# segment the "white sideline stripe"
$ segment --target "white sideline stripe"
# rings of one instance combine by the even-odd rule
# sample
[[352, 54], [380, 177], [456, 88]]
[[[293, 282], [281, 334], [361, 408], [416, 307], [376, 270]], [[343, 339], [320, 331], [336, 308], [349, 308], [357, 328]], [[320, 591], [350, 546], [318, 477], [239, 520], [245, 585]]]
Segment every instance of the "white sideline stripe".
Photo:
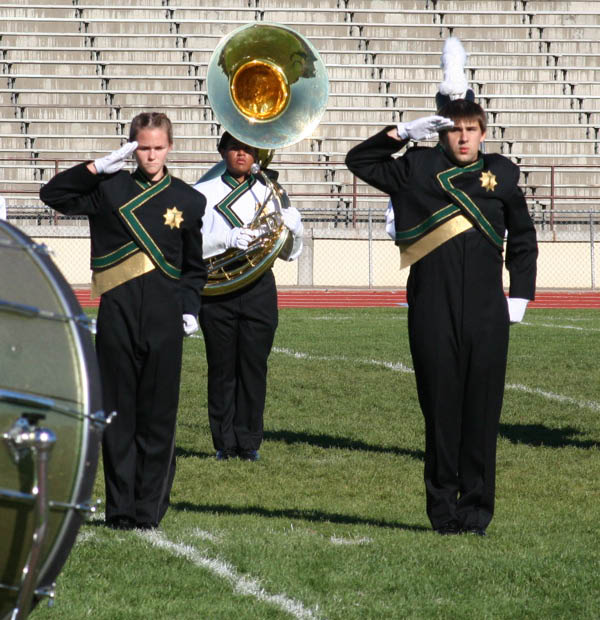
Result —
[[578, 331], [591, 332], [596, 332], [600, 331], [600, 329], [596, 328], [592, 328], [576, 326], [572, 325], [560, 325], [554, 324], [538, 323], [522, 322], [521, 324], [525, 326], [550, 328], [557, 329], [569, 329]]
[[217, 576], [226, 579], [233, 587], [234, 591], [240, 594], [254, 597], [259, 600], [278, 607], [295, 618], [302, 620], [315, 620], [320, 617], [316, 612], [306, 608], [299, 602], [289, 598], [283, 594], [273, 595], [265, 591], [256, 579], [238, 574], [234, 567], [220, 560], [210, 558], [203, 555], [192, 546], [173, 542], [164, 537], [163, 533], [159, 531], [148, 531], [136, 530], [137, 535], [149, 542], [154, 546], [168, 551], [177, 556], [186, 559], [198, 567], [206, 569]]
[[[323, 361], [337, 361], [350, 362], [384, 367], [390, 370], [405, 373], [414, 373], [413, 369], [399, 362], [395, 363], [371, 359], [372, 360], [354, 360], [344, 356], [313, 356], [307, 353], [297, 352], [284, 348], [273, 347], [273, 351], [299, 359]], [[589, 409], [593, 411], [600, 411], [600, 403], [593, 401], [586, 401], [578, 400], [574, 398], [546, 391], [539, 388], [533, 388], [520, 384], [506, 384], [505, 388], [543, 397], [547, 399], [573, 405], [582, 409]]]

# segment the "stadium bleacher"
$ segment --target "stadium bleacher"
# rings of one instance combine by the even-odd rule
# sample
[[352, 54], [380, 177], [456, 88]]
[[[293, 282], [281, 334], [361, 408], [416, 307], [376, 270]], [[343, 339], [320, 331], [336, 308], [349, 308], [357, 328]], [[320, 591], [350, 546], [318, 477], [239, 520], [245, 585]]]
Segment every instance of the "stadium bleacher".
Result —
[[[192, 183], [216, 161], [215, 146], [220, 129], [206, 95], [206, 70], [212, 51], [223, 36], [247, 22], [278, 22], [292, 27], [316, 45], [328, 69], [331, 91], [328, 108], [313, 136], [276, 153], [273, 165], [281, 169], [285, 183], [299, 209], [347, 206], [355, 184], [351, 174], [343, 166], [344, 155], [351, 146], [383, 126], [431, 113], [441, 76], [440, 57], [443, 42], [450, 34], [460, 37], [468, 53], [467, 72], [476, 96], [488, 111], [490, 123], [486, 150], [505, 154], [522, 166], [525, 191], [529, 197], [548, 195], [552, 165], [574, 166], [560, 175], [560, 191], [569, 197], [568, 208], [586, 208], [599, 189], [583, 182], [590, 172], [582, 166], [599, 165], [600, 97], [600, 15], [592, 2], [534, 2], [522, 0], [395, 0], [323, 0], [317, 4], [304, 0], [204, 0], [199, 7], [197, 0], [58, 0], [54, 2], [13, 0], [0, 6], [0, 111], [2, 190], [11, 212], [42, 207], [37, 196], [40, 187], [56, 170], [114, 149], [126, 140], [128, 121], [142, 109], [166, 110], [174, 122], [176, 142], [172, 156], [174, 172]], [[386, 199], [363, 185], [362, 204], [382, 209]]]

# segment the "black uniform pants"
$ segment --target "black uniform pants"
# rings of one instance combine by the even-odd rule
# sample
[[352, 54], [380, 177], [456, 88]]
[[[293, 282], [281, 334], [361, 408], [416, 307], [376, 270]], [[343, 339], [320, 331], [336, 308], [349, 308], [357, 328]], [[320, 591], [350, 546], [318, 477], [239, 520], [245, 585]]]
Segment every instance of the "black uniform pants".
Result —
[[503, 398], [509, 329], [508, 310], [502, 287], [502, 255], [490, 245], [479, 232], [473, 230], [453, 238], [412, 266], [408, 284], [409, 322], [409, 337], [420, 405], [425, 419], [425, 480], [428, 515], [434, 529], [456, 519], [462, 526], [485, 528], [492, 518], [494, 506], [496, 445]]
[[258, 450], [263, 439], [263, 416], [266, 396], [267, 374], [267, 361], [271, 350], [278, 321], [277, 294], [273, 272], [269, 270], [254, 282], [242, 289], [226, 295], [204, 296], [200, 314], [200, 322], [205, 341], [208, 372], [208, 413], [213, 442], [215, 449], [237, 451]]
[[118, 286], [102, 295], [98, 316], [96, 345], [103, 388], [105, 412], [117, 411], [117, 415], [104, 431], [102, 446], [106, 495], [106, 518], [128, 516], [140, 523], [158, 525], [167, 510], [175, 469], [175, 429], [178, 404], [183, 335], [181, 306], [178, 285], [155, 270]]

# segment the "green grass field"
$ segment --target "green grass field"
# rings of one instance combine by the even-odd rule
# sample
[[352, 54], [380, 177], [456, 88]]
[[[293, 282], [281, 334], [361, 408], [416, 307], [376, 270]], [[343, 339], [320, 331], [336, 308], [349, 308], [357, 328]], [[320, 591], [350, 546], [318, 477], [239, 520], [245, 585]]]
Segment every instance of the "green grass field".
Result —
[[[598, 367], [600, 316], [596, 310], [528, 310], [524, 324], [512, 327], [506, 392], [498, 449], [496, 514], [485, 539], [475, 536], [441, 537], [431, 532], [426, 515], [422, 477], [424, 436], [408, 345], [405, 307], [375, 309], [283, 310], [270, 363], [264, 442], [259, 463], [215, 461], [207, 420], [203, 339], [186, 339], [177, 440], [178, 469], [169, 510], [158, 532], [117, 532], [103, 528], [100, 514], [83, 527], [58, 580], [55, 606], [49, 609], [42, 603], [30, 616], [36, 619], [248, 619], [321, 618], [336, 619], [405, 618], [600, 618], [598, 523], [600, 500], [600, 375]], [[96, 483], [96, 497], [103, 498], [101, 463]]]

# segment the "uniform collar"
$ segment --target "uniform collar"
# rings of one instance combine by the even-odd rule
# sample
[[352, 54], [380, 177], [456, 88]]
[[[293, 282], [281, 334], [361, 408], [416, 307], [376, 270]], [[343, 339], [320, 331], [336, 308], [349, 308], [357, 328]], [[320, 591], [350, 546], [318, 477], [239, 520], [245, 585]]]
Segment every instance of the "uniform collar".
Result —
[[136, 169], [132, 174], [132, 176], [139, 185], [145, 189], [157, 183], [159, 183], [165, 179], [165, 177], [171, 176], [168, 169], [166, 165], [164, 168], [164, 175], [159, 180], [155, 181], [150, 180], [140, 167], [136, 168]]
[[226, 170], [221, 176], [222, 181], [233, 189], [245, 183], [250, 187], [252, 187], [256, 181], [256, 177], [252, 174], [248, 175], [244, 181], [240, 182], [236, 179]]

